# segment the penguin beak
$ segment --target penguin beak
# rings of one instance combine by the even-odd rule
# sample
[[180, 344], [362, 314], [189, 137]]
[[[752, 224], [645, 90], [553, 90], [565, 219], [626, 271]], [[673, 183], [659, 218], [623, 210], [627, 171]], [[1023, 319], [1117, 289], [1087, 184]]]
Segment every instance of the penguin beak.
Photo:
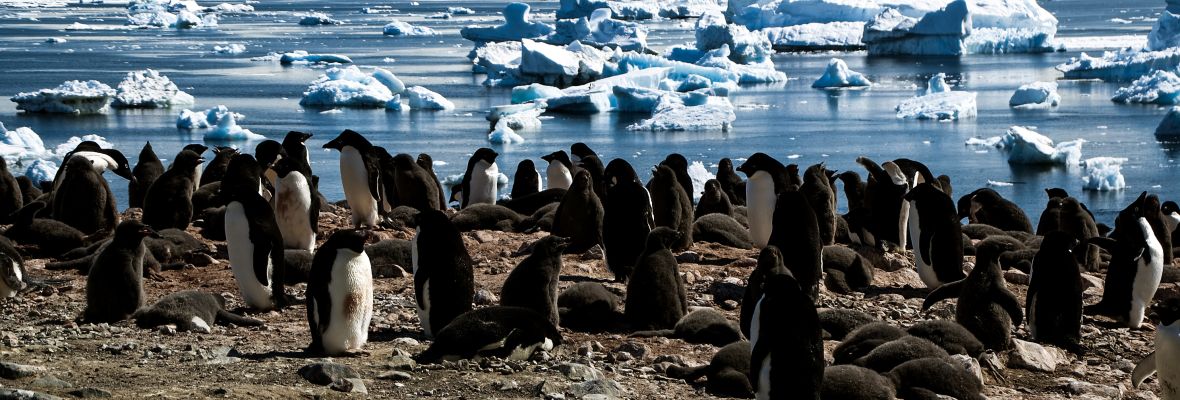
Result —
[[148, 226], [143, 226], [145, 227], [141, 228], [140, 233], [144, 235], [146, 237], [158, 238], [162, 238], [162, 236], [156, 231], [152, 228]]

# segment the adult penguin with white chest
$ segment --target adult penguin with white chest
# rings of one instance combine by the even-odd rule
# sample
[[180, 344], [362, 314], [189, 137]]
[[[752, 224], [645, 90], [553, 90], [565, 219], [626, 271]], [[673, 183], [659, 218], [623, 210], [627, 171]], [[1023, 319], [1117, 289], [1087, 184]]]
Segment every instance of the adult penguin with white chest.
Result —
[[285, 269], [282, 234], [275, 219], [275, 214], [268, 202], [259, 195], [255, 183], [261, 181], [261, 168], [251, 155], [239, 154], [231, 160], [226, 179], [235, 183], [223, 188], [223, 194], [228, 193], [228, 203], [225, 210], [224, 228], [230, 265], [244, 302], [250, 307], [260, 311], [283, 308], [288, 303], [284, 288], [285, 280]]
[[651, 200], [647, 192], [630, 163], [625, 160], [616, 158], [608, 163], [604, 172], [608, 201], [604, 206], [602, 233], [607, 267], [614, 273], [616, 282], [626, 282], [630, 276], [636, 261], [643, 250], [647, 236], [654, 225]]
[[273, 168], [277, 175], [277, 180], [275, 188], [274, 205], [275, 218], [283, 239], [283, 248], [290, 249], [313, 250], [318, 232], [318, 217], [320, 205], [312, 187], [310, 177], [297, 169], [296, 162], [293, 158], [287, 157], [276, 162]]
[[786, 189], [789, 185], [786, 167], [780, 162], [764, 153], [755, 153], [748, 158], [737, 170], [744, 173], [747, 177], [745, 198], [750, 230], [750, 237], [756, 248], [762, 248], [766, 246], [769, 240], [773, 226], [773, 218], [778, 194]]
[[119, 216], [114, 195], [100, 171], [96, 170], [88, 158], [81, 156], [67, 158], [63, 166], [60, 181], [52, 195], [51, 213], [54, 218], [86, 234], [113, 231], [119, 222]]
[[1136, 329], [1141, 327], [1147, 308], [1160, 284], [1163, 271], [1163, 249], [1149, 221], [1149, 195], [1144, 191], [1133, 203], [1119, 213], [1115, 221], [1115, 229], [1109, 238], [1095, 238], [1090, 241], [1106, 248], [1112, 253], [1104, 286], [1102, 299], [1099, 303], [1084, 307], [1084, 313], [1091, 315], [1104, 315], [1126, 323], [1129, 328]]
[[377, 156], [374, 154], [373, 145], [359, 133], [346, 129], [336, 138], [324, 144], [323, 148], [340, 150], [340, 172], [345, 196], [351, 212], [351, 221], [354, 228], [377, 226], [382, 203], [381, 174]]
[[822, 386], [825, 360], [823, 346], [822, 331], [813, 301], [794, 279], [789, 270], [778, 268], [769, 272], [762, 286], [763, 295], [754, 306], [750, 330], [751, 352], [749, 377], [757, 399], [819, 399]]
[[296, 166], [298, 171], [302, 172], [309, 177], [313, 174], [310, 164], [310, 155], [306, 145], [306, 141], [311, 138], [314, 134], [295, 131], [289, 131], [285, 137], [281, 144], [287, 159], [288, 158], [292, 159]]
[[312, 262], [307, 291], [307, 316], [312, 339], [307, 351], [318, 354], [336, 355], [360, 352], [367, 341], [370, 321], [373, 313], [373, 293], [372, 268], [364, 247], [370, 236], [367, 232], [355, 230], [342, 230], [334, 233], [316, 252]]
[[184, 230], [188, 227], [192, 219], [193, 213], [192, 197], [194, 189], [193, 180], [197, 178], [194, 171], [205, 160], [199, 154], [189, 150], [182, 150], [173, 163], [173, 167], [166, 171], [160, 177], [149, 189], [144, 201], [142, 221], [146, 224], [158, 230], [173, 228]]
[[1011, 241], [986, 239], [977, 246], [975, 266], [967, 277], [961, 280], [943, 285], [933, 290], [926, 298], [922, 306], [923, 310], [942, 300], [954, 297], [958, 298], [956, 309], [956, 321], [976, 336], [990, 350], [1006, 350], [1012, 346], [1012, 330], [1020, 326], [1023, 316], [1019, 302], [1006, 285], [999, 263], [999, 255], [1005, 251], [1014, 250], [1014, 245]]
[[914, 211], [910, 216], [909, 227], [909, 234], [914, 252], [914, 257], [919, 276], [928, 288], [935, 288], [944, 284], [961, 280], [965, 277], [963, 270], [963, 248], [961, 226], [952, 199], [928, 181], [918, 185], [903, 197], [911, 205]]
[[415, 217], [417, 232], [412, 241], [412, 257], [415, 293], [418, 315], [425, 334], [431, 337], [458, 316], [472, 309], [474, 290], [473, 262], [465, 247], [459, 232], [444, 213], [438, 210], [424, 210]]
[[574, 167], [567, 153], [563, 149], [541, 157], [548, 163], [546, 171], [546, 188], [550, 189], [555, 188], [568, 189], [573, 180]]
[[111, 323], [127, 319], [139, 308], [145, 304], [145, 296], [142, 283], [144, 255], [147, 251], [142, 239], [149, 236], [160, 237], [157, 233], [148, 226], [134, 220], [129, 220], [121, 223], [116, 229], [113, 239], [98, 252], [94, 259], [86, 280], [86, 308], [82, 316], [85, 321], [93, 323]]
[[1155, 350], [1137, 365], [1132, 374], [1133, 387], [1137, 387], [1153, 373], [1158, 373], [1159, 384], [1161, 391], [1160, 395], [1165, 400], [1175, 400], [1180, 399], [1180, 299], [1172, 298], [1160, 302], [1153, 306], [1153, 316], [1158, 322], [1154, 340]]
[[646, 187], [650, 195], [655, 227], [667, 227], [680, 233], [676, 242], [672, 243], [670, 249], [677, 251], [688, 250], [692, 244], [691, 230], [693, 221], [693, 210], [691, 198], [685, 191], [677, 179], [674, 170], [667, 165], [659, 165], [653, 170], [653, 174]]
[[499, 172], [496, 160], [499, 154], [489, 148], [479, 148], [469, 160], [461, 184], [461, 209], [473, 204], [495, 204], [498, 197], [498, 184]]
[[[109, 149], [103, 148], [97, 143], [89, 140], [78, 143], [73, 150], [65, 154], [62, 158], [63, 165], [76, 155], [89, 160], [92, 168], [100, 175], [106, 171], [112, 171], [117, 175], [130, 181], [135, 179], [128, 161], [124, 155], [117, 149]], [[62, 181], [63, 174], [68, 171], [59, 169], [55, 175], [54, 180], [54, 186], [55, 190]]]
[[570, 242], [565, 251], [572, 254], [580, 254], [603, 242], [603, 235], [602, 226], [604, 213], [602, 204], [594, 191], [590, 171], [579, 171], [568, 191], [557, 208], [551, 232], [555, 235], [570, 238]]

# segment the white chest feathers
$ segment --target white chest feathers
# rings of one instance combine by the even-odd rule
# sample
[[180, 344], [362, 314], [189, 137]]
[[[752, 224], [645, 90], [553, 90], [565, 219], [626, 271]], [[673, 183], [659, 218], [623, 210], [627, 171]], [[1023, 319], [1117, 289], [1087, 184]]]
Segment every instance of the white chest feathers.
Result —
[[1145, 238], [1146, 248], [1137, 260], [1136, 272], [1132, 290], [1131, 307], [1128, 326], [1132, 328], [1139, 328], [1143, 321], [1146, 311], [1160, 284], [1163, 270], [1163, 249], [1146, 218], [1140, 217], [1138, 222]]
[[465, 193], [464, 196], [468, 196], [468, 205], [481, 203], [494, 204], [498, 195], [498, 183], [499, 173], [497, 163], [488, 164], [485, 160], [480, 160], [473, 167], [471, 173], [471, 179], [469, 187], [471, 192], [470, 194]]
[[748, 180], [746, 188], [746, 197], [749, 226], [751, 238], [756, 247], [761, 248], [767, 245], [773, 226], [773, 215], [777, 199], [773, 178], [767, 171], [756, 171]]
[[20, 266], [14, 261], [10, 261], [10, 265], [0, 268], [0, 273], [6, 274], [0, 277], [0, 299], [15, 297], [25, 286]]
[[[264, 285], [259, 282], [254, 269], [254, 259], [255, 245], [250, 238], [250, 229], [247, 215], [241, 203], [234, 201], [226, 206], [224, 226], [230, 265], [244, 302], [251, 308], [262, 311], [272, 309], [274, 306], [271, 295], [271, 285]], [[271, 276], [272, 268], [270, 257], [267, 257], [267, 277]], [[267, 281], [273, 284], [268, 277]]]
[[305, 176], [298, 172], [290, 172], [284, 177], [278, 180], [276, 187], [275, 206], [276, 219], [283, 238], [285, 248], [292, 249], [313, 250], [315, 243], [316, 236], [311, 228], [310, 213], [312, 196], [310, 187]]
[[548, 186], [549, 189], [557, 188], [568, 189], [572, 184], [572, 177], [571, 172], [561, 161], [550, 161], [546, 170]]
[[369, 175], [362, 155], [356, 148], [349, 146], [344, 146], [341, 151], [340, 162], [340, 169], [342, 185], [351, 211], [351, 221], [355, 227], [365, 226], [376, 227], [378, 220], [378, 206], [377, 201], [373, 196], [369, 186]]
[[322, 333], [322, 341], [325, 352], [329, 354], [337, 354], [360, 350], [367, 341], [368, 331], [373, 311], [373, 288], [370, 258], [363, 252], [358, 253], [348, 249], [337, 249], [328, 290], [331, 303], [331, 314], [326, 328]]

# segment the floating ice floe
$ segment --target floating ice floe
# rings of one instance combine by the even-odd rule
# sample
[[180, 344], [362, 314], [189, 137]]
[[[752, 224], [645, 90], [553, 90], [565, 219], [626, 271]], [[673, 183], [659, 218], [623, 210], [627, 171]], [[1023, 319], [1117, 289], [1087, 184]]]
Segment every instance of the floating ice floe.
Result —
[[842, 59], [832, 57], [823, 75], [816, 81], [812, 85], [813, 88], [837, 88], [866, 87], [871, 86], [872, 82], [861, 73], [850, 70], [847, 65]]
[[1082, 164], [1085, 171], [1084, 175], [1081, 177], [1084, 190], [1097, 191], [1109, 191], [1120, 190], [1126, 188], [1125, 178], [1121, 173], [1121, 165], [1127, 161], [1127, 158], [1109, 157], [1096, 157], [1085, 160]]
[[124, 80], [118, 85], [116, 94], [111, 106], [115, 108], [168, 108], [173, 106], [190, 105], [194, 104], [195, 100], [192, 96], [178, 88], [168, 77], [161, 75], [156, 71], [151, 69], [140, 71], [129, 72]]
[[1160, 14], [1147, 38], [1147, 49], [1153, 51], [1163, 50], [1180, 46], [1180, 3], [1173, 0], [1167, 2], [1167, 8]]
[[702, 52], [706, 52], [727, 46], [730, 50], [729, 58], [737, 63], [744, 64], [756, 63], [767, 61], [770, 55], [774, 53], [770, 41], [765, 35], [749, 31], [746, 27], [727, 23], [723, 15], [717, 12], [704, 14], [697, 22], [695, 28], [696, 49]]
[[630, 131], [696, 131], [711, 130], [728, 131], [736, 118], [733, 107], [727, 98], [721, 97], [709, 97], [705, 104], [687, 106], [679, 97], [663, 96], [656, 108], [652, 117], [627, 127]]
[[619, 102], [614, 93], [615, 87], [658, 89], [661, 82], [669, 76], [670, 68], [651, 68], [607, 78], [589, 84], [561, 89], [540, 85], [532, 85], [514, 88], [512, 95], [513, 102], [524, 102], [544, 100], [548, 110], [575, 113], [583, 113], [588, 114], [613, 111], [617, 108]]
[[22, 92], [9, 99], [17, 104], [16, 108], [27, 112], [93, 114], [105, 112], [109, 103], [116, 92], [107, 85], [94, 80], [84, 81], [71, 80], [63, 83], [56, 88], [50, 89], [44, 89], [34, 92]]
[[1180, 78], [1174, 73], [1169, 71], [1157, 70], [1134, 81], [1129, 86], [1118, 89], [1112, 97], [1112, 101], [1123, 103], [1151, 103], [1165, 105], [1171, 105], [1176, 104], [1180, 93]]
[[781, 27], [770, 27], [760, 30], [770, 41], [773, 49], [780, 51], [793, 51], [808, 50], [813, 51], [832, 50], [843, 51], [865, 49], [862, 39], [865, 22], [852, 22], [840, 21], [827, 23], [811, 23]]
[[694, 201], [698, 201], [702, 195], [705, 189], [705, 184], [708, 180], [715, 179], [715, 175], [709, 172], [705, 165], [700, 161], [692, 161], [688, 168], [688, 173], [692, 183], [693, 192], [692, 196]]
[[426, 110], [451, 110], [455, 108], [453, 103], [441, 95], [421, 86], [412, 86], [406, 88], [402, 94], [406, 96], [409, 106], [415, 109]]
[[301, 18], [298, 24], [302, 26], [338, 25], [343, 24], [343, 21], [337, 20], [324, 13], [310, 13], [312, 14], [305, 15]]
[[[216, 14], [217, 9], [209, 9], [199, 6], [195, 2], [174, 0], [168, 1], [144, 0], [136, 0], [128, 3], [127, 10], [127, 25], [142, 28], [171, 28], [184, 29], [202, 27], [213, 27], [218, 25]], [[197, 13], [205, 13], [198, 16]]]
[[22, 160], [39, 159], [48, 158], [54, 155], [47, 150], [41, 138], [31, 129], [27, 127], [20, 127], [14, 130], [7, 130], [1, 122], [0, 125], [0, 154], [10, 166], [19, 164]]
[[383, 27], [383, 34], [389, 36], [433, 36], [437, 34], [435, 30], [431, 28], [422, 26], [417, 26], [395, 19]]
[[246, 48], [244, 44], [231, 43], [233, 44], [219, 45], [214, 45], [213, 52], [217, 54], [240, 54], [246, 52]]
[[493, 129], [488, 135], [489, 142], [497, 144], [516, 144], [525, 142], [524, 138], [516, 132], [520, 130], [534, 130], [542, 127], [539, 117], [545, 110], [544, 103], [527, 103], [493, 107], [486, 118], [493, 123]]
[[210, 129], [204, 133], [204, 140], [212, 141], [262, 140], [266, 138], [262, 135], [256, 134], [236, 124], [236, 119], [243, 118], [241, 114], [231, 112], [225, 105], [220, 105], [200, 113], [189, 110], [182, 110], [177, 120], [177, 127], [183, 129]]
[[625, 0], [621, 1], [607, 0], [562, 0], [556, 16], [560, 19], [567, 19], [584, 17], [599, 9], [610, 9], [617, 18], [625, 20], [641, 20], [654, 19], [658, 17], [674, 19], [695, 18], [712, 11], [724, 11], [723, 2], [712, 0]]
[[539, 22], [529, 22], [529, 16], [530, 6], [525, 3], [510, 3], [504, 8], [503, 15], [506, 23], [493, 27], [481, 27], [471, 26], [460, 29], [460, 34], [463, 38], [476, 42], [490, 42], [513, 41], [524, 39], [537, 39], [548, 35], [553, 32], [553, 27], [547, 24]]
[[67, 39], [59, 37], [50, 37], [45, 40], [44, 43], [56, 44], [65, 43], [67, 42]]
[[1081, 158], [1082, 145], [1086, 142], [1083, 138], [1055, 144], [1053, 140], [1026, 127], [1012, 126], [1003, 135], [985, 139], [977, 138], [971, 138], [966, 141], [966, 145], [974, 145], [993, 146], [1005, 151], [1009, 164], [1038, 165], [1077, 165]]
[[448, 7], [446, 13], [454, 15], [474, 15], [475, 11], [469, 8], [463, 7], [459, 7], [451, 6], [453, 7]]
[[394, 80], [387, 79], [393, 74], [385, 70], [375, 67], [372, 74], [366, 74], [355, 66], [329, 68], [321, 77], [311, 83], [303, 95], [299, 105], [311, 107], [345, 107], [378, 108], [386, 107], [395, 94], [386, 83], [393, 84]]
[[1059, 65], [1055, 68], [1064, 73], [1065, 79], [1099, 79], [1104, 81], [1125, 82], [1134, 80], [1158, 70], [1174, 71], [1180, 64], [1180, 48], [1170, 48], [1157, 51], [1141, 51], [1128, 48], [1117, 51], [1107, 51], [1100, 57], [1092, 57], [1083, 52], [1077, 57], [1072, 58], [1067, 62]]
[[35, 183], [46, 182], [51, 182], [56, 177], [59, 167], [52, 161], [41, 159], [31, 160], [23, 175], [25, 176]]
[[600, 48], [606, 47], [617, 48], [627, 51], [645, 51], [647, 47], [647, 29], [638, 23], [616, 20], [611, 18], [613, 12], [608, 8], [601, 8], [596, 10], [588, 17], [584, 17], [573, 20], [558, 20], [555, 31], [543, 40], [549, 44], [566, 45], [575, 41]]
[[1061, 98], [1057, 91], [1058, 86], [1056, 82], [1034, 82], [1019, 87], [1010, 98], [1009, 103], [1010, 107], [1027, 109], [1030, 108], [1046, 108], [1058, 106]]
[[865, 25], [863, 39], [870, 55], [941, 55], [954, 56], [966, 54], [967, 50], [963, 43], [963, 39], [971, 34], [972, 24], [971, 16], [964, 0], [955, 0], [940, 10], [928, 13], [920, 19], [906, 16], [896, 9], [887, 9], [871, 21]]
[[898, 118], [906, 118], [944, 120], [951, 120], [976, 117], [977, 112], [976, 93], [963, 91], [951, 91], [944, 80], [946, 74], [940, 73], [931, 78], [928, 85], [928, 92], [924, 95], [905, 100], [900, 104], [896, 108]]
[[333, 54], [310, 54], [306, 51], [302, 50], [295, 50], [295, 51], [284, 53], [278, 58], [281, 65], [302, 64], [330, 63], [345, 64], [352, 63], [351, 59], [345, 55]]
[[53, 150], [53, 156], [58, 159], [63, 159], [65, 155], [72, 151], [81, 143], [85, 141], [93, 142], [101, 148], [107, 149], [115, 147], [103, 137], [95, 134], [88, 134], [81, 136], [72, 136], [64, 142], [57, 145]]
[[1171, 107], [1165, 116], [1155, 130], [1155, 135], [1159, 140], [1167, 142], [1175, 142], [1180, 141], [1180, 106]]

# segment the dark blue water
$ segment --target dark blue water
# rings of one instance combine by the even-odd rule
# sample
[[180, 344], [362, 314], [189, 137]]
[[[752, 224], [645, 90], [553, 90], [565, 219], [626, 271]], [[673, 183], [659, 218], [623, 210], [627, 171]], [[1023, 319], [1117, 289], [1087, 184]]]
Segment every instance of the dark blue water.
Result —
[[[862, 53], [776, 54], [776, 66], [793, 78], [784, 84], [745, 87], [731, 95], [738, 117], [731, 132], [635, 133], [622, 129], [645, 116], [625, 114], [553, 115], [539, 132], [524, 133], [526, 144], [499, 147], [501, 170], [511, 176], [517, 162], [564, 148], [583, 140], [607, 159], [622, 156], [643, 172], [673, 151], [710, 166], [722, 157], [741, 158], [760, 150], [787, 162], [807, 165], [825, 161], [830, 168], [860, 170], [853, 161], [862, 154], [880, 161], [904, 156], [925, 162], [937, 174], [950, 174], [958, 194], [986, 185], [988, 180], [1015, 183], [995, 189], [1037, 215], [1043, 206], [1045, 187], [1063, 187], [1084, 200], [1104, 221], [1145, 189], [1172, 200], [1180, 196], [1176, 181], [1178, 148], [1157, 143], [1151, 133], [1167, 110], [1158, 106], [1122, 105], [1108, 101], [1119, 85], [1099, 82], [1060, 81], [1061, 106], [1053, 110], [1015, 111], [1006, 106], [1012, 91], [1020, 84], [1062, 76], [1052, 68], [1085, 49], [1042, 55], [967, 56], [960, 58], [868, 58]], [[404, 2], [266, 2], [253, 15], [224, 15], [218, 28], [186, 31], [125, 29], [122, 6], [78, 7], [35, 11], [0, 8], [0, 96], [54, 86], [68, 79], [98, 79], [114, 87], [126, 72], [150, 67], [162, 72], [197, 99], [196, 110], [223, 104], [245, 116], [240, 125], [278, 140], [289, 130], [312, 131], [312, 166], [322, 179], [321, 189], [330, 199], [342, 198], [337, 171], [337, 154], [318, 147], [344, 129], [355, 129], [392, 152], [427, 153], [448, 164], [435, 167], [441, 176], [461, 173], [467, 158], [476, 148], [487, 146], [485, 113], [490, 106], [509, 103], [509, 90], [481, 87], [482, 76], [472, 75], [466, 55], [471, 46], [456, 33], [467, 24], [492, 24], [504, 2], [468, 2], [478, 14], [445, 20], [423, 18], [457, 3], [422, 1], [419, 7]], [[415, 111], [406, 113], [350, 109], [328, 114], [298, 106], [302, 91], [324, 68], [249, 61], [250, 57], [297, 49], [346, 54], [359, 65], [387, 67], [409, 85], [423, 85], [453, 100], [458, 109], [445, 112]], [[0, 100], [0, 120], [10, 128], [30, 126], [51, 148], [71, 136], [94, 133], [106, 137], [132, 159], [147, 139], [162, 157], [169, 158], [185, 144], [202, 141], [201, 133], [175, 129], [176, 110], [114, 111], [102, 116], [28, 115], [16, 112], [14, 103]], [[1119, 193], [1082, 193], [1079, 168], [1034, 168], [1009, 166], [999, 151], [980, 153], [962, 143], [972, 136], [999, 136], [1010, 125], [1028, 125], [1057, 141], [1086, 138], [1083, 157], [1117, 156], [1131, 159], [1122, 169], [1130, 188]], [[1044, 2], [1061, 19], [1061, 36], [1146, 35], [1163, 1], [1121, 1], [1118, 7], [1092, 0]], [[927, 122], [895, 119], [894, 106], [924, 87], [928, 77], [943, 71], [956, 89], [978, 92], [979, 117], [955, 122]], [[867, 91], [833, 93], [809, 88], [832, 56], [844, 58], [852, 69], [866, 73], [878, 85]], [[392, 5], [402, 20], [437, 29], [440, 37], [384, 38], [380, 29], [392, 16], [363, 14], [361, 8], [375, 4]], [[692, 40], [691, 21], [652, 22], [650, 42], [658, 49]], [[348, 24], [328, 27], [300, 27], [296, 14], [313, 10], [326, 12]], [[245, 43], [249, 51], [239, 55], [212, 55], [214, 44]], [[61, 31], [73, 22], [117, 28], [103, 31]], [[534, 11], [551, 20], [557, 2], [534, 3]], [[108, 173], [121, 200], [127, 183]], [[42, 44], [50, 36], [67, 37], [67, 44]], [[1132, 24], [1109, 22], [1111, 18], [1130, 19]]]

